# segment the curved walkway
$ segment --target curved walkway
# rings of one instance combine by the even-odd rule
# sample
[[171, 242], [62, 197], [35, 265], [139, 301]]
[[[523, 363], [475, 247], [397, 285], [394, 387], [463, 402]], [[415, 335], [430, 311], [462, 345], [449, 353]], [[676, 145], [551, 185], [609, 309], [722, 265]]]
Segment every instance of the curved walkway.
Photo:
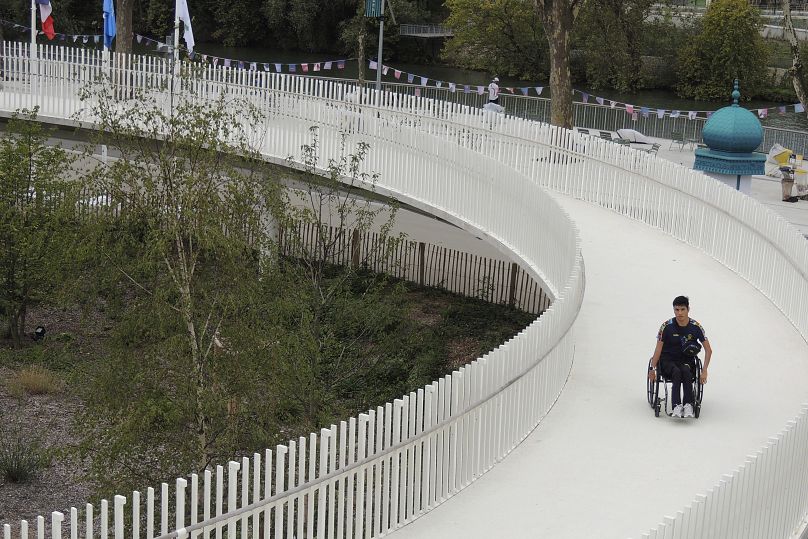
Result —
[[[636, 537], [691, 501], [695, 493], [704, 492], [784, 426], [808, 396], [803, 380], [808, 376], [807, 343], [766, 298], [737, 275], [699, 251], [655, 229], [587, 203], [561, 196], [557, 197], [581, 229], [588, 287], [576, 326], [576, 354], [571, 376], [557, 403], [540, 425], [519, 447], [484, 476], [438, 508], [397, 532], [401, 538], [437, 538], [544, 537], [555, 539], [589, 537], [615, 538]], [[680, 293], [691, 296], [692, 316], [702, 322], [716, 352], [705, 392], [702, 418], [695, 421], [679, 421], [663, 417], [655, 418], [645, 399], [645, 371], [660, 321], [672, 315], [671, 299]]]

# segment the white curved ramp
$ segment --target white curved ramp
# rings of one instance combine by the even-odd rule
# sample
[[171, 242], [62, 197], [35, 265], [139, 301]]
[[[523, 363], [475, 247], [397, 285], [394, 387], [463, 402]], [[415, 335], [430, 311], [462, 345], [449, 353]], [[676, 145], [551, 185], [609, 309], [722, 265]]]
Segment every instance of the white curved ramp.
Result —
[[[808, 390], [802, 382], [808, 375], [808, 345], [772, 303], [736, 274], [696, 249], [660, 231], [585, 202], [557, 196], [581, 229], [588, 287], [576, 325], [576, 354], [571, 376], [556, 405], [536, 430], [513, 452], [481, 478], [442, 505], [396, 532], [401, 538], [488, 538], [492, 537], [611, 538], [636, 537], [693, 500], [694, 494], [706, 491], [786, 425], [808, 396]], [[660, 322], [672, 316], [671, 300], [680, 293], [691, 297], [691, 315], [703, 324], [715, 350], [700, 419], [686, 421], [654, 416], [645, 396], [645, 373]]]

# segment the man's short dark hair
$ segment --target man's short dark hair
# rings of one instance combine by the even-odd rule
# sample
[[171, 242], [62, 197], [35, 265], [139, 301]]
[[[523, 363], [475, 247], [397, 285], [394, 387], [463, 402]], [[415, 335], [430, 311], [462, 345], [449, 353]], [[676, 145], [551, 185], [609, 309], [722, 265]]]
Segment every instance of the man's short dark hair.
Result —
[[689, 309], [689, 298], [686, 296], [677, 296], [673, 301], [673, 305], [674, 307], [679, 306], [683, 306]]

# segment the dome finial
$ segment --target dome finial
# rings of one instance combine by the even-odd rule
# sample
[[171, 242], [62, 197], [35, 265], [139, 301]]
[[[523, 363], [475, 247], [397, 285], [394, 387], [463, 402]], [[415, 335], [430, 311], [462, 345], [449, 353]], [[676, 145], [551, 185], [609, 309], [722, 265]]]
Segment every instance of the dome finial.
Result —
[[736, 78], [734, 81], [734, 88], [732, 94], [731, 93], [733, 100], [733, 105], [731, 106], [738, 106], [740, 97], [739, 84], [739, 80]]

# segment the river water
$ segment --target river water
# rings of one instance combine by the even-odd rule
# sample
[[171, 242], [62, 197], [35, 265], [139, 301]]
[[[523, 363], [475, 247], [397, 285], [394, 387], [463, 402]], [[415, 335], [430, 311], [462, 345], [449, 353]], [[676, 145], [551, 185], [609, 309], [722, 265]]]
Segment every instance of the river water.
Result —
[[[716, 110], [731, 103], [729, 87], [726, 101], [698, 101], [679, 98], [672, 91], [658, 90], [647, 90], [629, 94], [625, 94], [611, 90], [591, 90], [585, 87], [575, 88], [590, 94], [590, 102], [594, 102], [594, 96], [631, 104], [637, 107], [645, 106], [651, 108], [705, 111]], [[345, 59], [346, 55], [293, 52], [261, 48], [224, 47], [215, 44], [197, 43], [196, 52], [233, 60], [267, 63], [293, 64], [322, 62], [330, 60]], [[439, 65], [424, 65], [389, 62], [391, 70], [381, 79], [385, 82], [406, 82], [406, 75], [397, 80], [393, 77], [393, 69], [441, 81], [475, 86], [488, 84], [495, 74]], [[763, 125], [803, 131], [808, 131], [808, 115], [793, 113], [793, 107], [783, 116], [776, 111], [769, 111], [769, 117], [761, 120]], [[541, 95], [549, 97], [548, 81], [530, 81], [500, 76], [500, 87], [545, 87]], [[344, 70], [319, 71], [317, 76], [355, 79], [358, 75], [358, 62], [354, 59], [346, 62]], [[742, 106], [753, 109], [773, 107], [791, 104], [752, 100], [743, 102]], [[366, 79], [375, 80], [376, 74], [375, 70], [366, 69]], [[581, 100], [581, 95], [576, 93], [574, 100]], [[375, 50], [367, 52], [375, 57]], [[298, 65], [297, 75], [302, 74]], [[286, 65], [283, 72], [289, 72]], [[532, 89], [529, 95], [536, 95]]]

